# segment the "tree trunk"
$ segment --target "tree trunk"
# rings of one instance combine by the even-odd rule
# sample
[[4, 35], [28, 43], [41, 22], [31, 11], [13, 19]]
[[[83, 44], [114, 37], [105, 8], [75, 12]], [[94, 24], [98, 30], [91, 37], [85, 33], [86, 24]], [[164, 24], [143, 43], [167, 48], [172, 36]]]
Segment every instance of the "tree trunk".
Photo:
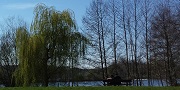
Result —
[[102, 44], [103, 54], [103, 58], [105, 65], [105, 72], [106, 78], [108, 78], [108, 74], [107, 69], [108, 68], [107, 65], [106, 55], [105, 44], [104, 35], [104, 31], [103, 27], [104, 29], [103, 24], [103, 20], [101, 19], [103, 19], [102, 15], [101, 4], [100, 6], [100, 15], [101, 13], [100, 18], [101, 16], [100, 21], [101, 32]]
[[135, 46], [134, 44], [134, 52], [135, 66], [135, 71], [136, 69], [135, 73], [136, 71], [136, 77], [137, 81], [136, 79], [136, 85], [139, 86], [138, 79], [139, 79], [138, 68], [137, 55], [137, 0], [134, 0], [134, 14], [135, 12], [134, 19], [135, 21], [134, 26], [134, 34], [135, 32], [134, 37], [135, 41], [134, 39]]
[[[98, 17], [97, 20], [98, 33], [98, 37], [99, 49], [100, 56], [101, 62], [102, 76], [103, 80], [105, 78], [104, 71], [104, 63], [103, 58], [102, 45], [101, 39], [102, 37], [101, 38], [100, 27], [99, 14], [99, 2], [97, 0], [97, 8], [96, 6], [97, 10], [96, 12]], [[105, 83], [104, 82], [104, 84], [105, 84]]]
[[115, 8], [115, 4], [114, 0], [112, 0], [112, 11], [113, 19], [112, 17], [113, 21], [113, 51], [114, 55], [115, 67], [115, 74], [117, 75], [118, 74], [117, 67], [117, 63], [116, 50], [116, 15]]
[[127, 33], [126, 29], [125, 16], [125, 8], [124, 3], [125, 5], [124, 0], [122, 0], [123, 12], [123, 27], [125, 39], [125, 43], [126, 55], [126, 64], [127, 70], [127, 74], [128, 80], [130, 78], [130, 74], [129, 65], [129, 59], [128, 61], [129, 57], [128, 50], [128, 46]]
[[49, 58], [49, 53], [48, 55], [49, 50], [50, 49], [46, 48], [46, 55], [43, 62], [44, 62], [43, 69], [44, 67], [44, 81], [43, 79], [44, 83], [43, 81], [43, 86], [47, 87], [48, 85], [48, 81], [49, 83], [48, 78], [49, 80], [48, 75], [48, 67], [47, 63]]
[[150, 86], [150, 75], [149, 62], [149, 51], [148, 38], [148, 12], [147, 8], [148, 10], [147, 4], [147, 0], [145, 0], [145, 17], [144, 15], [145, 19], [145, 23], [146, 37], [146, 54], [147, 68], [147, 76], [148, 82], [148, 86]]

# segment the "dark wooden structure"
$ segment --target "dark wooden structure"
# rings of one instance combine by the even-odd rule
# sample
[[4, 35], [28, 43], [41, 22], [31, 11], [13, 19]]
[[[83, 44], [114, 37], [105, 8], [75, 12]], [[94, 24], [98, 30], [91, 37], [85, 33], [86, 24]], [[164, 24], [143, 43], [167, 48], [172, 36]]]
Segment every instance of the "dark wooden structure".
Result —
[[115, 86], [119, 86], [122, 85], [131, 86], [132, 84], [132, 80], [130, 79], [125, 80], [116, 78], [112, 79], [110, 79], [104, 80], [102, 81], [106, 84], [103, 86], [113, 86], [111, 85]]

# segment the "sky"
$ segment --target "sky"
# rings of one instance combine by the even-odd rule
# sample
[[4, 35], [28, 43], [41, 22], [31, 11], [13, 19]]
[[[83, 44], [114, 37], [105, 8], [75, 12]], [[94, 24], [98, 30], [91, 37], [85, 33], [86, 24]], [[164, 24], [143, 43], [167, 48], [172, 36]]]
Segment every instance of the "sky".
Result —
[[0, 21], [1, 25], [8, 17], [19, 17], [25, 21], [28, 23], [26, 24], [31, 24], [31, 23], [33, 19], [34, 14], [33, 13], [34, 7], [39, 3], [44, 3], [46, 6], [51, 7], [49, 6], [54, 6], [55, 9], [60, 11], [69, 9], [73, 11], [74, 11], [76, 21], [78, 25], [78, 27], [82, 27], [82, 18], [85, 14], [86, 10], [86, 8], [88, 8], [92, 0], [0, 0]]

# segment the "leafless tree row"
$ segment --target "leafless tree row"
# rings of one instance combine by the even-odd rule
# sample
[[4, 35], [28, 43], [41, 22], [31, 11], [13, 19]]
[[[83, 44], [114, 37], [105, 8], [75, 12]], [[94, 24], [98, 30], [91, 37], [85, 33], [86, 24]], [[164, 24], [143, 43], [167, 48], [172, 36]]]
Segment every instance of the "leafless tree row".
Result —
[[[179, 48], [180, 44], [179, 42], [180, 38], [179, 36], [180, 24], [179, 26], [180, 20], [180, 12], [179, 10], [180, 2], [176, 0], [162, 0], [155, 3], [154, 1], [150, 0], [93, 0], [84, 17], [83, 16], [84, 31], [88, 38], [89, 37], [92, 43], [92, 47], [89, 51], [89, 59], [99, 62], [96, 67], [101, 66], [102, 72], [102, 78], [104, 79], [112, 74], [117, 74], [122, 75], [121, 71], [117, 68], [123, 68], [117, 63], [123, 61], [125, 66], [125, 67], [122, 69], [126, 71], [126, 78], [136, 79], [133, 83], [138, 86], [142, 85], [141, 80], [145, 78], [148, 79], [148, 85], [151, 86], [153, 79], [159, 79], [164, 80], [170, 84], [168, 85], [173, 85], [177, 84], [177, 80], [179, 71], [179, 55], [180, 53]], [[108, 67], [114, 63], [114, 68], [111, 72]], [[121, 58], [125, 58], [125, 62], [124, 59]]]

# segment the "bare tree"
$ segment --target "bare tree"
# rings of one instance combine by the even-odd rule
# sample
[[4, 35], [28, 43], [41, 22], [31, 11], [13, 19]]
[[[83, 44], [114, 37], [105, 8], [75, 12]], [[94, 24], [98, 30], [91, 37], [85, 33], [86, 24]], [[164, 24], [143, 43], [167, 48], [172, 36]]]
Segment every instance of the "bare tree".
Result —
[[136, 0], [134, 0], [134, 55], [135, 65], [136, 73], [136, 77], [137, 81], [136, 79], [136, 85], [139, 86], [139, 81], [138, 83], [139, 75], [138, 70], [137, 57], [137, 46], [138, 34], [137, 27], [138, 29], [137, 24], [138, 26], [137, 12], [137, 7], [138, 1]]
[[175, 61], [177, 57], [174, 56], [176, 56], [177, 48], [176, 50], [179, 40], [179, 29], [178, 31], [179, 26], [177, 26], [178, 24], [178, 20], [176, 20], [176, 15], [174, 13], [174, 9], [169, 7], [165, 5], [161, 5], [163, 6], [159, 7], [159, 11], [157, 12], [158, 14], [153, 17], [152, 25], [151, 26], [153, 41], [156, 43], [157, 47], [158, 48], [154, 48], [160, 52], [158, 53], [156, 52], [157, 55], [159, 55], [161, 54], [165, 56], [164, 60], [165, 64], [166, 77], [170, 85], [175, 85], [177, 84], [176, 77], [176, 66]]
[[21, 20], [15, 17], [11, 17], [7, 19], [6, 18], [5, 24], [1, 27], [2, 35], [0, 38], [1, 42], [0, 43], [0, 68], [1, 74], [0, 72], [1, 78], [0, 76], [3, 85], [8, 86], [15, 86], [13, 75], [14, 72], [18, 65], [18, 61], [16, 55], [16, 44], [15, 46], [16, 39], [15, 34], [16, 36], [16, 30], [18, 26], [21, 26], [26, 24]]
[[122, 15], [123, 27], [124, 33], [125, 43], [125, 47], [126, 51], [125, 49], [126, 53], [126, 58], [127, 68], [127, 72], [128, 78], [130, 78], [130, 74], [129, 65], [129, 58], [128, 45], [127, 32], [126, 23], [125, 18], [126, 20], [125, 13], [125, 9], [126, 11], [125, 5], [126, 7], [125, 2], [125, 0], [122, 0], [122, 10], [123, 8], [122, 12], [123, 14]]
[[[91, 41], [93, 45], [92, 50], [91, 48], [92, 53], [97, 55], [97, 53], [99, 57], [96, 56], [92, 58], [94, 58], [99, 59], [101, 64], [102, 72], [102, 76], [103, 80], [108, 75], [107, 68], [107, 48], [106, 50], [107, 46], [106, 41], [107, 41], [107, 37], [106, 33], [107, 35], [106, 27], [107, 27], [105, 19], [106, 17], [105, 2], [101, 0], [96, 0], [98, 1], [93, 0], [89, 8], [87, 9], [86, 14], [83, 18], [83, 22], [85, 29], [84, 31]], [[96, 51], [92, 52], [94, 50]], [[97, 52], [98, 50], [98, 54]]]
[[150, 12], [153, 12], [151, 11], [150, 10], [152, 5], [151, 4], [150, 0], [144, 0], [142, 8], [143, 18], [142, 22], [144, 22], [142, 24], [145, 30], [145, 47], [146, 51], [145, 49], [146, 57], [147, 71], [148, 86], [150, 86], [150, 84], [151, 78], [150, 80], [151, 74], [150, 67], [149, 52], [149, 25], [150, 27], [149, 22], [150, 16]]
[[120, 22], [121, 22], [119, 18], [120, 16], [120, 14], [119, 9], [120, 9], [118, 5], [120, 2], [117, 0], [110, 0], [107, 2], [108, 6], [108, 14], [107, 12], [108, 20], [110, 22], [108, 22], [110, 33], [112, 34], [111, 38], [112, 36], [112, 41], [110, 43], [112, 47], [113, 55], [113, 59], [114, 59], [113, 61], [115, 66], [114, 67], [115, 71], [114, 69], [114, 72], [110, 72], [113, 73], [118, 74], [117, 65], [117, 61], [118, 63], [117, 58], [118, 60], [117, 55], [118, 51], [117, 53], [117, 48], [119, 44], [121, 37], [120, 37], [117, 35], [121, 32], [120, 30], [120, 26], [119, 28]]

